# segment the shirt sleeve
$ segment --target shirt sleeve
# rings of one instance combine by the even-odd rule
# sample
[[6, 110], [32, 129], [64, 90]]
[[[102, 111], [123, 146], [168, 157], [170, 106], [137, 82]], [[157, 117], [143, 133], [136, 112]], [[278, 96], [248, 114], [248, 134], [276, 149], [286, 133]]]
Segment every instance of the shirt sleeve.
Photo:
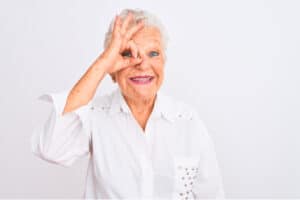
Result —
[[213, 141], [207, 130], [207, 129], [203, 122], [196, 113], [194, 117], [196, 127], [200, 134], [201, 141], [201, 154], [199, 166], [200, 172], [199, 176], [197, 176], [194, 187], [194, 192], [196, 199], [208, 198], [211, 199], [225, 199], [225, 194], [223, 184], [223, 180], [217, 159], [217, 158]]
[[51, 107], [51, 112], [45, 121], [35, 127], [31, 137], [31, 151], [33, 154], [46, 161], [66, 167], [71, 166], [78, 158], [90, 154], [90, 148], [91, 135], [90, 124], [90, 112], [92, 108], [92, 100], [87, 104], [82, 106], [71, 112], [62, 115], [63, 110], [66, 103], [69, 91], [63, 91], [59, 93], [44, 94], [38, 97], [38, 99], [50, 103]]

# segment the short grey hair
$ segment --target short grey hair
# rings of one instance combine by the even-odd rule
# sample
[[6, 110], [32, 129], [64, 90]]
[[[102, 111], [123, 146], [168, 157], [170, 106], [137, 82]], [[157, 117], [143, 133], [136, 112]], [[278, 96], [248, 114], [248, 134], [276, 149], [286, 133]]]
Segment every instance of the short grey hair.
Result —
[[[133, 23], [135, 24], [142, 20], [144, 21], [145, 26], [158, 28], [157, 29], [161, 32], [160, 33], [162, 41], [162, 45], [165, 52], [167, 48], [168, 39], [169, 40], [167, 32], [165, 28], [159, 19], [153, 14], [145, 10], [137, 9], [125, 9], [120, 12], [119, 17], [122, 19], [120, 20], [124, 20], [128, 13], [131, 12], [133, 15]], [[109, 28], [105, 35], [104, 46], [105, 49], [109, 44], [111, 40], [114, 22], [114, 18], [110, 23]]]

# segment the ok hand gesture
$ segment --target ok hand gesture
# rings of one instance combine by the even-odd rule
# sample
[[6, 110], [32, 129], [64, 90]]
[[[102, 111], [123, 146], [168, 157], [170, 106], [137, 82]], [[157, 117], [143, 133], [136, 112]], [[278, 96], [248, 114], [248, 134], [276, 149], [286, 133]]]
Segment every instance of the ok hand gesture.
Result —
[[103, 53], [104, 57], [108, 63], [107, 73], [112, 74], [124, 68], [138, 64], [142, 60], [139, 58], [137, 58], [138, 53], [138, 49], [132, 38], [134, 35], [136, 33], [144, 27], [143, 21], [139, 21], [138, 23], [132, 25], [133, 15], [129, 12], [125, 19], [122, 21], [118, 15], [115, 18], [112, 35], [110, 42], [107, 47]]

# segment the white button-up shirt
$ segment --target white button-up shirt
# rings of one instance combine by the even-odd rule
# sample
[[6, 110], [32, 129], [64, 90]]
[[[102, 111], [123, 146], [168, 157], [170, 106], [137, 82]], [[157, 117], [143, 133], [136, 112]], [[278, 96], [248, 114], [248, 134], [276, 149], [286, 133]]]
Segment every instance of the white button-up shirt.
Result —
[[205, 126], [194, 109], [181, 102], [173, 100], [170, 96], [163, 95], [159, 90], [153, 109], [144, 132], [133, 116], [119, 88], [109, 95], [95, 97], [86, 105], [66, 114], [62, 115], [69, 91], [42, 95], [39, 99], [45, 100], [52, 103], [53, 109], [47, 120], [36, 128], [31, 138], [32, 152], [44, 160], [64, 166], [71, 166], [75, 160], [82, 156], [89, 156], [89, 161], [84, 198], [125, 199], [191, 199], [214, 198], [224, 198], [223, 184], [215, 153], [213, 142]]

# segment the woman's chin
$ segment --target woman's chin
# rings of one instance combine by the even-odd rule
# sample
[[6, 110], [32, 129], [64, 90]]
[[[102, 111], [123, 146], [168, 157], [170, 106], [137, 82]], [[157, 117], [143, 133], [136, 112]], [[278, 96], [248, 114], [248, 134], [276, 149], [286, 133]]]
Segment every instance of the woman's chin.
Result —
[[135, 90], [135, 92], [134, 96], [140, 100], [148, 100], [153, 98], [156, 94], [156, 93], [151, 90], [152, 91], [147, 90], [143, 89], [145, 90]]

